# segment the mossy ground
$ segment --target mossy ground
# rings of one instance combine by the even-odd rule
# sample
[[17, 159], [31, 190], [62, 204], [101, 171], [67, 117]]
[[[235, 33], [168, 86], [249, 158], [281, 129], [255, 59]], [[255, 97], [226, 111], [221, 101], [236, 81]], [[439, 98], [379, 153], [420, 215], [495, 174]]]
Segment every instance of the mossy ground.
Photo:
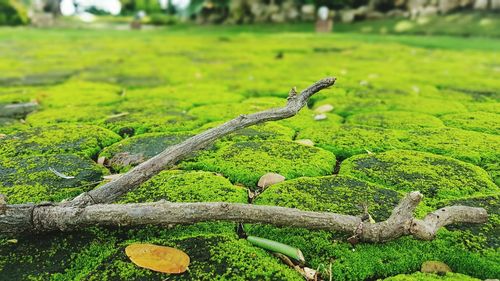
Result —
[[[462, 280], [459, 274], [442, 277], [419, 274], [396, 276], [418, 271], [425, 260], [441, 260], [455, 272], [477, 278], [496, 278], [500, 275], [498, 247], [499, 121], [499, 59], [500, 43], [497, 39], [343, 34], [316, 35], [305, 31], [312, 26], [284, 26], [288, 32], [279, 32], [274, 26], [242, 27], [178, 27], [139, 32], [77, 29], [43, 30], [0, 28], [0, 104], [34, 101], [40, 102], [40, 109], [22, 120], [0, 119], [0, 192], [8, 195], [12, 203], [65, 199], [93, 187], [108, 171], [94, 163], [100, 155], [109, 159], [124, 152], [147, 159], [165, 147], [241, 114], [284, 105], [290, 87], [301, 89], [330, 74], [338, 77], [337, 85], [314, 96], [309, 105], [294, 118], [253, 127], [227, 136], [181, 163], [172, 171], [163, 171], [119, 202], [144, 202], [162, 199], [175, 202], [220, 201], [247, 203], [247, 189], [255, 189], [258, 178], [268, 172], [280, 172], [288, 180], [264, 191], [252, 203], [362, 215], [364, 204], [376, 221], [383, 220], [404, 193], [417, 189], [427, 195], [417, 215], [453, 203], [485, 207], [492, 214], [488, 223], [478, 226], [451, 226], [440, 231], [436, 240], [425, 242], [406, 237], [384, 244], [359, 244], [354, 247], [345, 242], [345, 234], [257, 225], [245, 226], [248, 233], [280, 241], [301, 248], [310, 267], [318, 268], [328, 280], [330, 263], [334, 280], [366, 280], [394, 276], [395, 280]], [[169, 228], [106, 229], [96, 228], [77, 233], [0, 238], [0, 277], [12, 280], [162, 280], [165, 276], [135, 267], [125, 258], [123, 248], [138, 240], [177, 247], [190, 254], [193, 263], [188, 274], [166, 278], [184, 280], [301, 280], [300, 276], [269, 253], [237, 237], [234, 223], [203, 223]], [[315, 121], [315, 109], [326, 104], [334, 106], [324, 120]], [[63, 179], [48, 170], [49, 166], [76, 179]], [[135, 164], [112, 166], [111, 172], [125, 171]], [[311, 139], [316, 145], [311, 147], [293, 142], [299, 139]], [[19, 239], [17, 243], [7, 242], [11, 238]]]

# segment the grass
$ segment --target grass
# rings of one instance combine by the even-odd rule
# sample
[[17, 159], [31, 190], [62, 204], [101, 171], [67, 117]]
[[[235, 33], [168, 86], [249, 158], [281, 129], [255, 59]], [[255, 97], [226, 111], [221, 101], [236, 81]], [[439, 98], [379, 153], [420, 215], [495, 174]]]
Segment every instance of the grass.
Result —
[[[457, 280], [463, 278], [497, 278], [500, 274], [498, 247], [498, 185], [500, 181], [499, 155], [500, 45], [496, 29], [468, 38], [452, 27], [461, 21], [444, 18], [431, 21], [426, 29], [432, 36], [422, 36], [418, 25], [401, 33], [381, 36], [377, 29], [398, 24], [390, 20], [346, 26], [338, 24], [333, 34], [313, 34], [311, 24], [236, 26], [202, 26], [181, 25], [142, 31], [65, 28], [41, 30], [21, 28], [0, 28], [0, 104], [37, 100], [41, 108], [22, 120], [0, 120], [0, 191], [10, 197], [13, 204], [29, 201], [62, 200], [94, 187], [109, 172], [124, 171], [137, 164], [129, 158], [147, 159], [161, 149], [240, 114], [283, 105], [291, 87], [304, 88], [320, 78], [332, 75], [338, 78], [336, 86], [315, 95], [307, 108], [294, 118], [253, 127], [223, 138], [207, 149], [179, 163], [175, 170], [161, 173], [124, 198], [120, 203], [153, 201], [163, 198], [178, 202], [209, 201], [247, 202], [247, 189], [254, 190], [260, 176], [268, 172], [281, 172], [287, 180], [263, 192], [254, 202], [313, 210], [361, 214], [365, 203], [376, 220], [384, 219], [405, 191], [418, 189], [428, 196], [417, 215], [453, 202], [476, 206], [486, 206], [492, 215], [489, 223], [479, 226], [455, 226], [439, 231], [437, 240], [426, 242], [407, 237], [383, 244], [359, 244], [354, 247], [345, 242], [345, 234], [255, 225], [245, 227], [250, 234], [279, 241], [301, 249], [310, 268], [318, 268], [326, 279], [330, 263], [334, 280], [365, 280], [397, 276], [392, 280]], [[126, 245], [139, 241], [177, 247], [186, 251], [193, 262], [189, 274], [167, 277], [178, 280], [301, 280], [300, 276], [271, 254], [238, 238], [233, 223], [204, 223], [170, 228], [112, 229], [96, 228], [77, 233], [42, 236], [0, 237], [0, 276], [13, 280], [159, 280], [166, 277], [133, 266], [122, 252]], [[414, 274], [425, 260], [439, 260], [448, 264], [456, 274], [445, 276]], [[315, 109], [326, 104], [334, 107], [325, 120], [315, 121]], [[111, 171], [102, 168], [95, 163], [100, 155], [115, 160]], [[66, 182], [47, 171], [50, 166], [77, 179]], [[315, 148], [296, 143], [297, 139], [310, 139]], [[466, 23], [481, 21], [474, 15], [466, 15]], [[12, 238], [18, 239], [18, 243], [7, 242]]]

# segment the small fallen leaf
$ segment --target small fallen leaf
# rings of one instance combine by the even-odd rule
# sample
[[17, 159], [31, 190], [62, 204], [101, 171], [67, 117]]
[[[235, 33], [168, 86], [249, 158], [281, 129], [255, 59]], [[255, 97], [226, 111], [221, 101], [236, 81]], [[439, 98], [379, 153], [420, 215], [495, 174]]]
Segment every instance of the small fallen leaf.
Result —
[[309, 146], [312, 147], [314, 146], [314, 142], [312, 140], [308, 139], [299, 139], [301, 140], [296, 140], [295, 142], [305, 146]]
[[18, 242], [18, 240], [16, 239], [11, 239], [7, 240], [7, 242], [13, 244], [17, 244]]
[[0, 134], [0, 139], [6, 137], [6, 134]]
[[285, 181], [285, 177], [279, 174], [275, 173], [266, 173], [266, 174], [262, 176], [259, 180], [257, 185], [262, 188], [266, 188], [267, 187], [275, 184], [281, 182]]
[[324, 113], [326, 113], [331, 111], [335, 108], [330, 104], [326, 104], [322, 105], [316, 108], [314, 111], [319, 114]]
[[126, 247], [125, 252], [132, 262], [140, 267], [146, 268], [155, 271], [164, 273], [179, 274], [186, 271], [190, 263], [190, 257], [184, 252], [174, 248], [149, 244], [135, 243]]
[[68, 176], [60, 172], [59, 172], [53, 168], [51, 167], [49, 167], [49, 170], [59, 177], [61, 178], [68, 179], [73, 179], [76, 177], [72, 176]]

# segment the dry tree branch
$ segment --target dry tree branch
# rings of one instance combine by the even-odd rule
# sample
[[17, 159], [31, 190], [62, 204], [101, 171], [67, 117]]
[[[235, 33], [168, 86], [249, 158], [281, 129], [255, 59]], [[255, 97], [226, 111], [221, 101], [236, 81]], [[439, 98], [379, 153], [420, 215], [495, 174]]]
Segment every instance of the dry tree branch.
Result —
[[422, 220], [413, 218], [413, 213], [423, 196], [418, 192], [410, 192], [398, 205], [387, 220], [377, 223], [363, 222], [361, 217], [324, 212], [303, 211], [291, 208], [234, 203], [174, 203], [163, 201], [152, 203], [122, 204], [98, 204], [86, 206], [70, 206], [35, 204], [4, 205], [4, 214], [0, 213], [0, 234], [15, 234], [26, 232], [69, 231], [97, 225], [102, 226], [118, 226], [165, 225], [188, 224], [210, 221], [225, 221], [247, 223], [261, 223], [279, 226], [297, 227], [351, 233], [355, 232], [358, 240], [368, 242], [386, 242], [407, 235], [412, 235], [417, 238], [425, 240], [432, 240], [439, 228], [454, 223], [482, 223], [487, 221], [488, 216], [485, 209], [462, 206], [454, 206], [441, 209], [431, 213]]
[[439, 228], [452, 223], [484, 223], [488, 217], [485, 209], [462, 206], [453, 206], [441, 209], [429, 214], [422, 221], [413, 217], [413, 213], [423, 196], [418, 192], [409, 193], [393, 211], [391, 215], [386, 221], [375, 223], [364, 222], [360, 217], [333, 213], [305, 211], [289, 208], [230, 203], [173, 203], [162, 201], [154, 203], [130, 204], [105, 204], [113, 201], [158, 173], [162, 170], [171, 166], [191, 153], [207, 146], [216, 139], [243, 128], [267, 121], [284, 119], [293, 116], [307, 104], [307, 100], [315, 93], [334, 84], [336, 78], [326, 78], [317, 82], [297, 95], [294, 89], [290, 92], [286, 107], [267, 110], [258, 113], [240, 116], [217, 127], [204, 132], [166, 150], [136, 167], [116, 180], [91, 191], [82, 194], [70, 201], [57, 204], [52, 203], [8, 205], [0, 193], [0, 234], [16, 234], [28, 232], [39, 232], [75, 230], [95, 225], [108, 226], [127, 226], [188, 224], [206, 221], [225, 221], [251, 223], [262, 223], [280, 226], [300, 227], [310, 229], [319, 229], [349, 233], [353, 233], [356, 240], [371, 242], [382, 242], [392, 240], [405, 235], [409, 235], [426, 240], [433, 239]]
[[125, 194], [161, 171], [172, 166], [176, 163], [194, 152], [204, 148], [217, 139], [243, 128], [268, 121], [279, 120], [291, 117], [297, 114], [301, 108], [307, 105], [307, 102], [310, 97], [321, 90], [329, 87], [334, 84], [336, 79], [332, 77], [328, 77], [316, 82], [297, 95], [294, 89], [290, 91], [286, 106], [281, 108], [276, 108], [252, 114], [242, 115], [219, 126], [192, 137], [179, 144], [170, 147], [154, 157], [137, 166], [119, 178], [100, 187], [91, 191], [83, 193], [72, 200], [64, 203], [65, 206], [81, 206], [93, 204], [110, 203]]

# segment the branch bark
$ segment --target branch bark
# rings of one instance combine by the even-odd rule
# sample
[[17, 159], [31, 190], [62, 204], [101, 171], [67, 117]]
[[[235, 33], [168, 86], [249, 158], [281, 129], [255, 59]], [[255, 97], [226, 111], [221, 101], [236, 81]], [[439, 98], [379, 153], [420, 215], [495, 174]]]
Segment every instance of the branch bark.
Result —
[[336, 78], [329, 77], [316, 82], [297, 95], [293, 88], [290, 93], [285, 107], [272, 109], [248, 115], [242, 115], [219, 126], [192, 137], [181, 143], [168, 148], [159, 154], [137, 166], [119, 178], [89, 192], [83, 193], [72, 200], [64, 203], [64, 206], [82, 206], [94, 204], [110, 203], [160, 172], [165, 169], [171, 167], [176, 163], [192, 153], [196, 151], [204, 148], [217, 139], [231, 133], [246, 127], [269, 121], [285, 119], [296, 115], [300, 109], [307, 105], [307, 102], [310, 97], [321, 90], [334, 85]]
[[385, 221], [376, 223], [364, 222], [357, 216], [323, 212], [314, 212], [282, 207], [232, 203], [174, 203], [163, 201], [152, 203], [126, 204], [100, 204], [85, 206], [66, 206], [46, 204], [37, 205], [33, 204], [5, 205], [3, 214], [0, 213], [0, 234], [15, 234], [26, 232], [69, 231], [81, 229], [90, 226], [129, 226], [189, 224], [210, 221], [225, 221], [245, 223], [261, 223], [279, 226], [296, 227], [353, 233], [360, 241], [371, 242], [386, 242], [407, 235], [412, 235], [417, 238], [425, 240], [430, 240], [434, 238], [439, 228], [454, 223], [482, 223], [487, 221], [488, 216], [485, 209], [462, 206], [454, 206], [441, 209], [431, 213], [422, 220], [413, 217], [413, 212], [423, 197], [419, 192], [412, 192], [406, 196], [394, 210], [389, 218]]

